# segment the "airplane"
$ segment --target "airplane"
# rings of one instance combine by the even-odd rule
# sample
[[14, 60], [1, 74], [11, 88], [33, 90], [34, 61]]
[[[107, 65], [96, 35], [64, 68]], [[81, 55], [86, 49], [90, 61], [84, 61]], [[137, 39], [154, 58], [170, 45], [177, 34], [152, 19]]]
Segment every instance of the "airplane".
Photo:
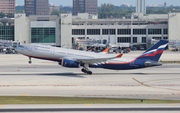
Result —
[[16, 51], [19, 53], [29, 57], [29, 62], [27, 63], [31, 64], [32, 63], [31, 58], [35, 58], [40, 59], [54, 61], [58, 62], [59, 65], [70, 68], [76, 68], [83, 67], [81, 71], [87, 74], [91, 75], [92, 73], [93, 72], [88, 69], [89, 64], [98, 63], [104, 62], [108, 60], [108, 59], [119, 58], [123, 55], [121, 54], [117, 55], [113, 55], [105, 54], [108, 52], [108, 48], [107, 48], [103, 51], [99, 53], [90, 52], [77, 50], [71, 49], [62, 48], [45, 45], [37, 44], [21, 44], [17, 43], [16, 47], [14, 47], [15, 51]]
[[84, 67], [80, 70], [83, 72], [90, 75], [93, 73], [88, 69], [90, 68], [102, 68], [116, 70], [123, 70], [136, 69], [149, 67], [156, 66], [160, 66], [163, 64], [159, 62], [158, 62], [160, 58], [168, 43], [168, 41], [166, 40], [160, 40], [160, 41], [146, 51], [141, 55], [135, 58], [127, 60], [122, 58], [122, 54], [116, 55], [118, 56], [113, 56], [108, 54], [104, 54], [107, 52], [107, 48], [104, 52], [98, 53], [69, 49], [62, 48], [49, 46], [45, 45], [35, 44], [20, 44], [15, 47], [15, 50], [19, 53], [29, 57], [29, 64], [31, 64], [32, 63], [31, 58], [43, 59], [46, 60], [55, 61], [59, 63], [59, 65], [70, 68], [77, 68]]

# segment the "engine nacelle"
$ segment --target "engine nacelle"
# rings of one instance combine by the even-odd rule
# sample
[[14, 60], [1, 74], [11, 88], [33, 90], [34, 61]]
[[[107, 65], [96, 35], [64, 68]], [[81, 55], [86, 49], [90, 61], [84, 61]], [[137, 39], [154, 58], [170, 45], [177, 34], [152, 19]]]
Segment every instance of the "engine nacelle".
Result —
[[59, 63], [59, 65], [61, 65], [65, 67], [73, 68], [77, 68], [81, 65], [77, 62], [72, 60], [66, 59], [62, 59]]
[[148, 61], [147, 61], [143, 64], [148, 67], [149, 67], [153, 65], [152, 62]]
[[157, 62], [152, 62], [154, 61], [150, 62], [152, 61], [147, 61], [143, 64], [146, 64], [144, 65], [148, 67], [153, 66], [161, 66], [162, 64], [163, 63]]

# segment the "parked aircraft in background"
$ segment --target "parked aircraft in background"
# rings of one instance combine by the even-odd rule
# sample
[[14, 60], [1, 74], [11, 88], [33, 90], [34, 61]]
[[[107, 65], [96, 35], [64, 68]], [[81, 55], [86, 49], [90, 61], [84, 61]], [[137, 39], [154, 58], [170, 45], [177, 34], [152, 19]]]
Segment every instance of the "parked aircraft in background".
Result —
[[14, 49], [19, 53], [29, 57], [29, 62], [31, 65], [31, 58], [35, 58], [40, 59], [55, 61], [57, 62], [64, 67], [75, 68], [83, 67], [81, 71], [87, 74], [92, 74], [88, 67], [97, 68], [101, 68], [119, 70], [135, 69], [149, 67], [154, 66], [158, 66], [163, 65], [158, 61], [166, 47], [169, 41], [165, 40], [161, 40], [153, 46], [138, 57], [130, 60], [128, 60], [121, 58], [122, 54], [120, 54], [117, 56], [113, 56], [108, 54], [100, 53], [89, 52], [76, 50], [61, 48], [48, 46], [36, 44], [25, 44], [19, 45]]

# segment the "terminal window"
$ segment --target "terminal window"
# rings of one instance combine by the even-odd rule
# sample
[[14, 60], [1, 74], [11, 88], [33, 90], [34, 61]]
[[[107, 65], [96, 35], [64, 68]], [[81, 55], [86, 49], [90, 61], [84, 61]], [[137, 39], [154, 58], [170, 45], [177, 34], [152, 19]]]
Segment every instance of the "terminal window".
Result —
[[130, 35], [131, 33], [131, 29], [118, 29], [118, 35]]
[[115, 35], [116, 34], [116, 30], [114, 29], [102, 29], [102, 35], [109, 35], [107, 34], [111, 35]]
[[133, 29], [133, 34], [139, 35], [146, 34], [146, 29]]
[[133, 43], [137, 43], [137, 37], [133, 37]]
[[131, 43], [131, 37], [117, 37], [117, 43]]
[[0, 40], [13, 40], [14, 42], [14, 26], [0, 26]]
[[31, 28], [31, 43], [55, 43], [56, 29], [54, 28]]
[[87, 35], [100, 35], [100, 29], [87, 29]]
[[142, 37], [142, 43], [146, 43], [146, 37]]
[[148, 29], [148, 34], [162, 34], [161, 29]]
[[168, 29], [163, 29], [163, 34], [168, 34]]
[[157, 40], [161, 40], [163, 38], [161, 37], [153, 37], [153, 39]]
[[85, 29], [72, 29], [72, 35], [85, 35]]

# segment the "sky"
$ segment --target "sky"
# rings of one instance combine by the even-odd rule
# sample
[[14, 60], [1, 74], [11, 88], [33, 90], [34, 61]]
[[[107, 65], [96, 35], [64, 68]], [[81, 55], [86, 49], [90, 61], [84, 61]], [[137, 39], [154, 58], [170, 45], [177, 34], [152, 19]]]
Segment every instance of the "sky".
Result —
[[[104, 3], [110, 3], [115, 5], [118, 6], [122, 5], [124, 3], [129, 3], [130, 5], [135, 6], [136, 0], [98, 0], [98, 6], [99, 6]], [[146, 0], [146, 5], [151, 4], [164, 4], [165, 1], [167, 4], [167, 6], [173, 5], [176, 6], [180, 6], [180, 0]], [[72, 6], [72, 1], [74, 0], [49, 0], [49, 2], [55, 4], [57, 6], [61, 5], [66, 6]], [[16, 4], [20, 5], [24, 5], [24, 0], [16, 0]]]

